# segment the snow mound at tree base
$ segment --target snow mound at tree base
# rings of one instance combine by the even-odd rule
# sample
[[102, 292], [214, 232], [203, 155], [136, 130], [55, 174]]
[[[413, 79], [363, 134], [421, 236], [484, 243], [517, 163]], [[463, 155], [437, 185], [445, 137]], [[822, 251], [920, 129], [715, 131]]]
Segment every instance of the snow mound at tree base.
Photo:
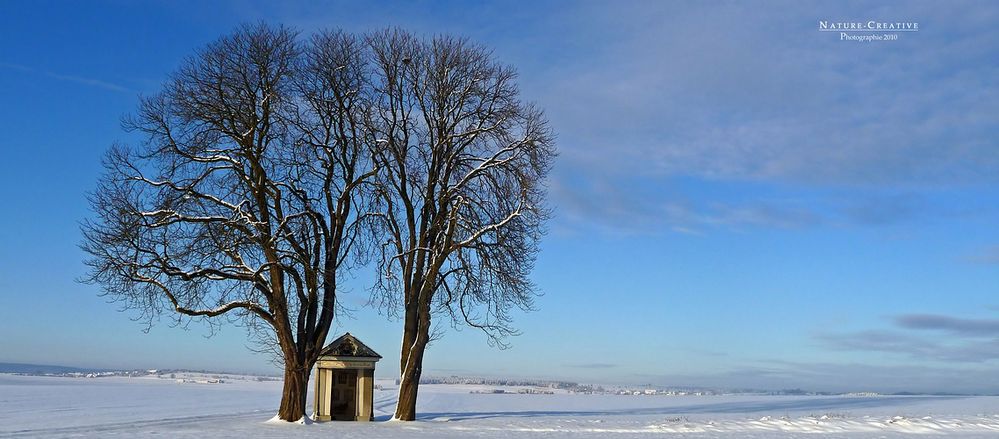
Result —
[[290, 422], [284, 420], [279, 417], [279, 415], [275, 415], [275, 416], [264, 422], [265, 424], [276, 425], [310, 425], [314, 423], [314, 422], [309, 416], [305, 415], [297, 421]]

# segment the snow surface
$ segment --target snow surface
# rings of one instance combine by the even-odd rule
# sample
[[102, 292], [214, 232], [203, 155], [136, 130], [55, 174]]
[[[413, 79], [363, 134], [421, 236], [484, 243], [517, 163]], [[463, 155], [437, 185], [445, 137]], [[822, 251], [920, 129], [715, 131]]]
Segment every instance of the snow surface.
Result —
[[418, 422], [391, 421], [396, 390], [390, 381], [378, 380], [386, 389], [375, 391], [375, 423], [336, 422], [296, 424], [268, 422], [275, 414], [281, 383], [231, 379], [221, 384], [179, 383], [171, 379], [139, 378], [67, 378], [0, 375], [0, 437], [66, 437], [273, 438], [292, 437], [315, 438], [560, 438], [564, 437], [623, 438], [687, 437], [692, 438], [762, 438], [815, 437], [814, 432], [852, 439], [943, 436], [966, 438], [999, 438], [999, 397], [952, 397], [924, 396], [874, 397], [762, 396], [740, 395], [714, 396], [640, 396], [556, 394], [470, 394], [499, 387], [466, 385], [421, 385]]

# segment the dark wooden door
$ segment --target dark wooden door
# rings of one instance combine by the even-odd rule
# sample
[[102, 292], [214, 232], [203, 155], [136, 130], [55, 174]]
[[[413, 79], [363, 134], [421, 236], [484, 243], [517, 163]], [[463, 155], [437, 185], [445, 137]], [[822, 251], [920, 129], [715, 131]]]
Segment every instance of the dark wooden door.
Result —
[[333, 372], [331, 403], [331, 417], [335, 420], [355, 420], [356, 410], [357, 370], [337, 370]]

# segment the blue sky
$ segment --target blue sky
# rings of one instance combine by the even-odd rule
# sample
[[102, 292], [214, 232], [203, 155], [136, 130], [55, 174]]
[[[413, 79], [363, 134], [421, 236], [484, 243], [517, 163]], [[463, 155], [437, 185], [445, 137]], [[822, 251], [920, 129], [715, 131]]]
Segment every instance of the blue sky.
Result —
[[[999, 85], [999, 6], [990, 2], [911, 2], [886, 7], [875, 2], [776, 2], [752, 5], [726, 2], [314, 2], [1, 2], [0, 12], [0, 361], [106, 367], [176, 367], [255, 371], [271, 370], [266, 358], [248, 352], [242, 329], [230, 326], [208, 339], [205, 326], [171, 327], [167, 319], [149, 330], [98, 296], [99, 289], [74, 282], [84, 271], [77, 221], [89, 215], [84, 193], [95, 185], [102, 153], [113, 142], [136, 141], [118, 127], [120, 118], [135, 109], [138, 95], [151, 93], [186, 56], [241, 23], [263, 20], [309, 31], [335, 27], [361, 32], [395, 24], [425, 34], [444, 32], [463, 35], [493, 47], [498, 58], [519, 68], [523, 96], [544, 106], [559, 136], [560, 156], [550, 182], [550, 199], [556, 211], [533, 277], [544, 292], [536, 312], [516, 316], [522, 334], [508, 351], [489, 348], [483, 335], [469, 329], [450, 331], [428, 352], [427, 373], [561, 378], [606, 383], [849, 390], [999, 392]], [[377, 374], [389, 378], [396, 372], [401, 326], [365, 307], [369, 275], [361, 271], [342, 296], [356, 317], [339, 323], [385, 356]], [[817, 30], [819, 20], [919, 22], [919, 32], [901, 34], [898, 41], [860, 43]]]

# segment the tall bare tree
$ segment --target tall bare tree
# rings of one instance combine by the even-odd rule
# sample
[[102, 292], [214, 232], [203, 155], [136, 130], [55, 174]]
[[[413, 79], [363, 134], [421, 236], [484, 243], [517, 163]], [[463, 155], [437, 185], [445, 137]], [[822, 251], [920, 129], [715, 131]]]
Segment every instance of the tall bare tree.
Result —
[[243, 26], [187, 59], [158, 94], [142, 99], [137, 114], [126, 120], [125, 126], [144, 135], [146, 141], [138, 147], [113, 146], [105, 159], [106, 170], [90, 200], [96, 216], [83, 224], [83, 248], [89, 255], [89, 281], [101, 285], [108, 296], [152, 321], [166, 312], [180, 322], [202, 317], [212, 325], [235, 320], [260, 331], [257, 335], [275, 343], [274, 351], [284, 365], [284, 387], [278, 415], [282, 420], [295, 421], [304, 416], [309, 375], [337, 313], [337, 277], [340, 272], [363, 262], [365, 185], [376, 173], [370, 146], [375, 144], [362, 127], [371, 119], [363, 40], [341, 33], [322, 33], [301, 44], [295, 32], [284, 27]]
[[426, 349], [434, 334], [431, 323], [434, 316], [444, 316], [454, 324], [466, 324], [486, 331], [493, 343], [503, 344], [505, 337], [517, 332], [510, 324], [511, 308], [531, 309], [536, 289], [528, 279], [548, 212], [544, 206], [544, 180], [556, 153], [553, 135], [541, 110], [520, 100], [514, 69], [496, 61], [489, 50], [465, 40], [444, 36], [425, 40], [401, 31], [392, 30], [369, 35], [368, 40], [375, 62], [374, 84], [379, 110], [370, 123], [382, 148], [378, 149], [380, 216], [387, 238], [383, 239], [375, 297], [382, 306], [403, 311], [404, 331], [401, 353], [401, 385], [395, 419], [415, 420], [417, 394]]

